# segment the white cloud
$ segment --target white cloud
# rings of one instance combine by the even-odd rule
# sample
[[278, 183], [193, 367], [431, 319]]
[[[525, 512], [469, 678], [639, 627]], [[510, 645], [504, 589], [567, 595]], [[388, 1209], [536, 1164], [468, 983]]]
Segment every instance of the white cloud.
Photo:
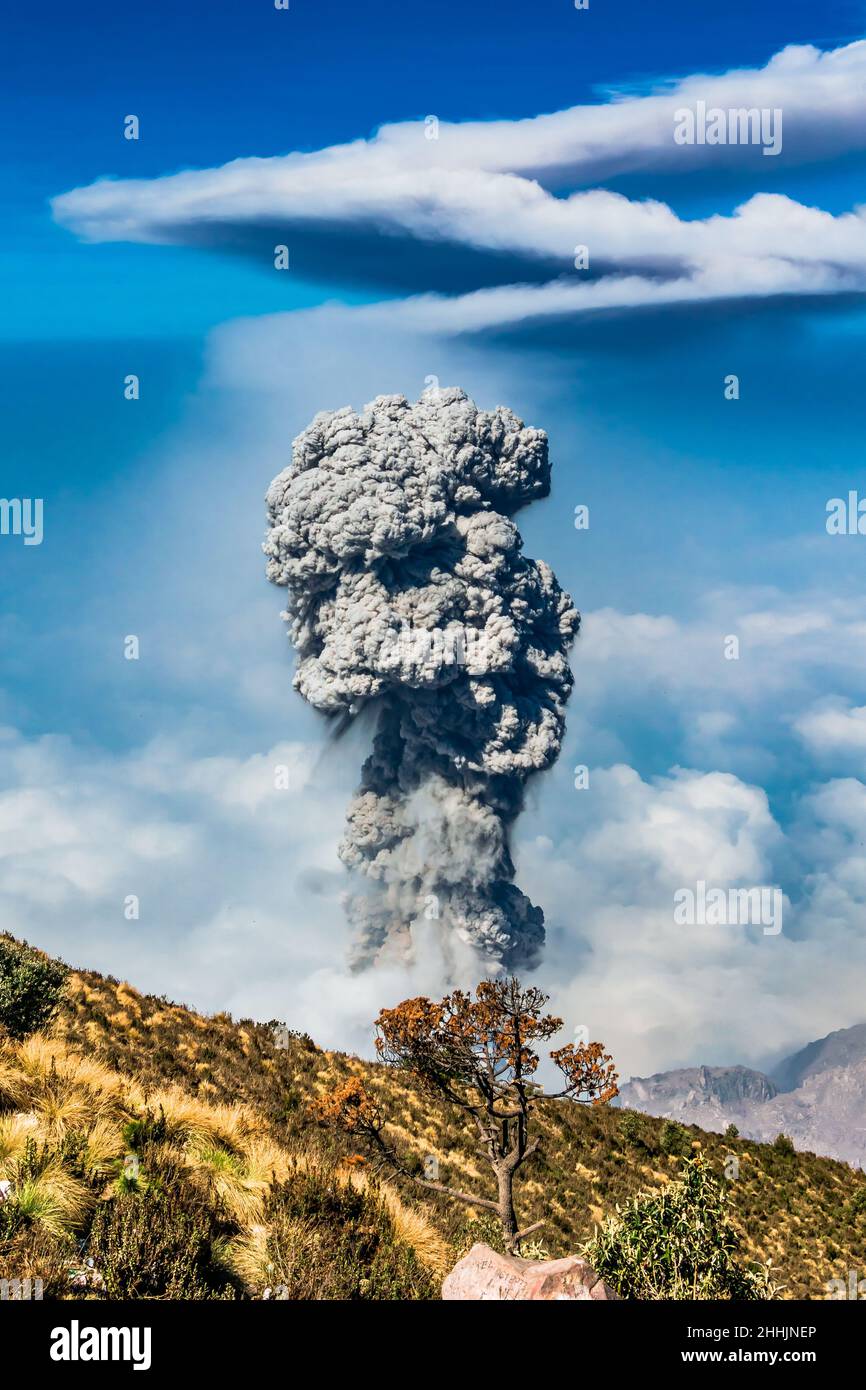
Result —
[[[857, 606], [824, 605], [828, 623], [814, 621], [818, 606], [775, 600], [777, 641], [764, 618], [749, 625], [753, 639], [766, 638], [764, 666], [722, 662], [719, 624], [712, 612], [690, 622], [646, 614], [590, 613], [573, 661], [578, 678], [569, 743], [590, 767], [589, 790], [573, 789], [570, 754], [534, 789], [516, 838], [519, 882], [548, 915], [549, 949], [534, 979], [552, 993], [552, 1005], [572, 1026], [584, 1022], [612, 1048], [623, 1071], [642, 1073], [688, 1062], [763, 1061], [835, 1027], [861, 1021], [865, 951], [866, 859], [861, 846], [866, 786], [851, 777], [826, 782], [801, 758], [797, 777], [815, 786], [781, 814], [750, 774], [775, 736], [780, 766], [797, 756], [797, 740], [833, 654], [858, 649], [845, 636]], [[225, 756], [201, 756], [178, 738], [161, 738], [127, 754], [95, 754], [64, 739], [26, 740], [10, 731], [0, 743], [3, 784], [0, 821], [18, 834], [13, 852], [0, 859], [0, 905], [6, 927], [60, 954], [202, 1007], [288, 1020], [326, 1043], [369, 1052], [372, 1020], [379, 1008], [410, 994], [440, 992], [451, 984], [430, 925], [419, 934], [416, 959], [352, 976], [345, 967], [344, 877], [335, 855], [346, 802], [360, 766], [361, 745], [328, 749], [296, 742]], [[717, 887], [778, 885], [786, 892], [783, 934], [767, 938], [758, 927], [683, 928], [673, 921], [673, 893], [701, 879]], [[670, 737], [671, 765], [663, 774], [638, 771], [639, 749], [607, 761], [605, 738], [628, 750], [647, 700]], [[770, 596], [729, 593], [715, 601], [746, 616], [772, 614]], [[123, 920], [123, 898], [133, 892], [142, 899], [139, 922]], [[479, 963], [468, 959], [457, 974], [464, 985], [481, 975]], [[290, 768], [290, 791], [273, 788], [276, 765]], [[832, 678], [863, 680], [839, 663]]]
[[840, 699], [832, 697], [819, 703], [797, 720], [795, 727], [809, 748], [817, 755], [830, 757], [837, 756], [862, 770], [866, 753], [866, 706], [850, 706]]
[[863, 224], [864, 240], [858, 266], [852, 267], [790, 262], [781, 256], [739, 257], [726, 253], [684, 274], [663, 280], [637, 275], [610, 274], [588, 284], [558, 279], [542, 285], [512, 284], [455, 295], [424, 294], [355, 311], [358, 318], [381, 330], [390, 326], [444, 335], [480, 332], [487, 329], [505, 328], [528, 320], [566, 318], [583, 314], [644, 308], [660, 308], [743, 299], [772, 299], [797, 294], [823, 296], [866, 291], [866, 220]]
[[[424, 121], [385, 125], [375, 137], [310, 153], [235, 160], [225, 166], [146, 180], [103, 179], [53, 200], [55, 218], [87, 239], [230, 244], [276, 228], [288, 242], [346, 232], [356, 238], [384, 238], [378, 265], [387, 276], [389, 237], [407, 237], [420, 247], [413, 271], [416, 289], [436, 290], [439, 271], [422, 249], [437, 243], [510, 258], [510, 285], [442, 299], [422, 295], [407, 311], [411, 321], [445, 332], [479, 329], [528, 317], [720, 299], [859, 291], [866, 288], [866, 216], [862, 208], [836, 216], [777, 194], [759, 193], [729, 215], [684, 220], [660, 201], [638, 201], [596, 186], [557, 196], [551, 189], [570, 188], [629, 170], [689, 169], [702, 164], [761, 159], [753, 146], [678, 145], [673, 141], [674, 112], [699, 100], [724, 109], [769, 108], [783, 111], [785, 158], [808, 159], [866, 147], [866, 41], [827, 52], [804, 46], [785, 49], [761, 69], [689, 77], [644, 95], [614, 95], [605, 102], [518, 121], [439, 123], [437, 139], [427, 139]], [[604, 271], [600, 281], [582, 282], [572, 267], [576, 245], [588, 246], [593, 267]], [[343, 249], [318, 271], [336, 284], [352, 273], [353, 257]], [[544, 266], [548, 284], [523, 285]]]
[[[428, 988], [435, 993], [445, 978], [442, 952], [421, 931], [414, 963], [396, 961], [363, 977], [351, 975], [344, 964], [348, 935], [341, 900], [349, 882], [336, 857], [346, 802], [358, 772], [356, 756], [346, 763], [337, 750], [290, 742], [244, 756], [197, 757], [182, 741], [163, 738], [121, 755], [101, 754], [55, 737], [27, 740], [8, 728], [0, 741], [0, 830], [7, 852], [0, 857], [0, 908], [4, 928], [76, 964], [128, 977], [136, 986], [183, 1000], [206, 1010], [229, 1009], [239, 1016], [282, 1017], [329, 1043], [369, 1049], [372, 1020], [382, 1005]], [[466, 959], [462, 981], [469, 984], [482, 974], [477, 961]], [[126, 920], [124, 902], [133, 893], [139, 900], [139, 918]], [[288, 770], [288, 785], [275, 786], [276, 769]]]
[[[831, 782], [798, 805], [794, 818], [784, 827], [773, 817], [763, 791], [730, 776], [679, 771], [646, 781], [629, 768], [591, 769], [590, 790], [573, 793], [581, 808], [560, 813], [560, 822], [578, 820], [550, 846], [540, 838], [525, 845], [519, 866], [527, 891], [543, 897], [552, 931], [548, 958], [541, 973], [551, 992], [553, 1008], [573, 1025], [583, 1023], [611, 1048], [624, 1074], [642, 1074], [674, 1066], [742, 1062], [760, 1065], [818, 1035], [863, 1020], [862, 983], [866, 960], [863, 908], [866, 901], [866, 859], [853, 837], [857, 816], [862, 826], [864, 786]], [[757, 926], [677, 926], [672, 913], [673, 887], [694, 887], [700, 877], [713, 887], [780, 885], [784, 893], [783, 931], [766, 937]]]

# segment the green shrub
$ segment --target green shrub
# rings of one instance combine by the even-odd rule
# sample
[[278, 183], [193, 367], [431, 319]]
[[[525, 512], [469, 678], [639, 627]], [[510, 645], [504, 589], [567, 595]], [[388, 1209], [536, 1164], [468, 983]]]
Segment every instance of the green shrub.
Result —
[[141, 1299], [156, 1298], [198, 1300], [232, 1297], [234, 1293], [227, 1274], [218, 1264], [214, 1252], [221, 1235], [220, 1224], [208, 1207], [189, 1190], [146, 1185], [138, 1192], [119, 1195], [99, 1206], [92, 1224], [87, 1252], [103, 1282], [105, 1295], [112, 1299]]
[[853, 1215], [858, 1216], [863, 1215], [866, 1211], [866, 1186], [861, 1186], [856, 1192], [850, 1203], [850, 1208]]
[[0, 1024], [13, 1039], [21, 1039], [44, 1027], [56, 1012], [68, 971], [62, 963], [54, 961], [7, 934], [0, 935]]
[[156, 1116], [148, 1108], [142, 1117], [131, 1120], [123, 1129], [122, 1133], [124, 1141], [128, 1147], [138, 1153], [144, 1151], [148, 1146], [162, 1143], [168, 1138], [168, 1127], [163, 1109], [161, 1106]]
[[778, 1134], [773, 1142], [773, 1147], [775, 1151], [786, 1156], [793, 1156], [796, 1152], [795, 1146], [792, 1139], [784, 1133]]
[[438, 1298], [438, 1289], [412, 1248], [398, 1239], [374, 1183], [363, 1191], [342, 1183], [325, 1169], [298, 1170], [287, 1182], [273, 1187], [266, 1202], [265, 1221], [270, 1229], [267, 1244], [268, 1272], [273, 1287], [280, 1287], [282, 1297], [292, 1300], [384, 1300], [411, 1301]]
[[642, 1125], [640, 1119], [634, 1111], [624, 1111], [619, 1121], [619, 1130], [623, 1142], [634, 1147], [644, 1146], [644, 1139]]
[[493, 1212], [482, 1211], [476, 1216], [465, 1216], [453, 1232], [452, 1240], [459, 1258], [468, 1254], [473, 1245], [480, 1242], [502, 1254], [506, 1253], [501, 1221]]
[[728, 1216], [728, 1196], [702, 1156], [685, 1159], [680, 1180], [657, 1192], [642, 1194], [626, 1203], [583, 1249], [591, 1265], [622, 1297], [647, 1300], [753, 1300], [774, 1298], [775, 1292], [764, 1266], [749, 1268], [738, 1262], [740, 1239]]
[[683, 1157], [690, 1152], [691, 1143], [689, 1135], [683, 1126], [672, 1120], [666, 1120], [662, 1127], [660, 1137], [660, 1148], [665, 1154]]
[[731, 1122], [724, 1131], [724, 1138], [730, 1142], [731, 1142], [739, 1138], [739, 1132], [738, 1127]]

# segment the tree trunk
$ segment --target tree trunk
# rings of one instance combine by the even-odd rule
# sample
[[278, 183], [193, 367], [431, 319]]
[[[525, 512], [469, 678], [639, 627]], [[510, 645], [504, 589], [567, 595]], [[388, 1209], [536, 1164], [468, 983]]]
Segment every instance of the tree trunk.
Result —
[[506, 1251], [510, 1253], [517, 1253], [515, 1239], [518, 1228], [517, 1220], [513, 1200], [513, 1189], [514, 1169], [512, 1165], [506, 1163], [496, 1167], [496, 1173], [498, 1185], [498, 1214], [502, 1227]]

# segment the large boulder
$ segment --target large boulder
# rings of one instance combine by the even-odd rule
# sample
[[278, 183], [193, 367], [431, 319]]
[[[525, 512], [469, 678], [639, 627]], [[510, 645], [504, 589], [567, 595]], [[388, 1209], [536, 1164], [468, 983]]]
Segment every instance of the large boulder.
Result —
[[618, 1296], [585, 1261], [576, 1256], [555, 1260], [527, 1260], [514, 1256], [500, 1254], [484, 1244], [476, 1243], [465, 1257], [460, 1260], [443, 1282], [442, 1300], [605, 1300], [620, 1301]]

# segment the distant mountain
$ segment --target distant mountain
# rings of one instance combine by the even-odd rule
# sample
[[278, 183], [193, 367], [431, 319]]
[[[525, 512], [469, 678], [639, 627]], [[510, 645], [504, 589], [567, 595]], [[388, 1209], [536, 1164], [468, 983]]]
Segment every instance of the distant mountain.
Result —
[[781, 1131], [791, 1136], [797, 1148], [840, 1159], [856, 1166], [866, 1167], [866, 1024], [860, 1024], [813, 1042], [780, 1062], [770, 1077], [744, 1066], [686, 1068], [632, 1079], [620, 1089], [622, 1105], [721, 1132], [733, 1123], [744, 1137], [768, 1143]]
[[[634, 1078], [622, 1089], [623, 1103], [638, 1108], [646, 1108], [648, 1104], [667, 1100], [688, 1105], [737, 1104], [754, 1101], [761, 1102], [774, 1097], [778, 1092], [778, 1088], [771, 1079], [761, 1073], [742, 1066], [713, 1067], [701, 1066], [657, 1074], [648, 1078]], [[624, 1100], [627, 1092], [630, 1099]]]
[[817, 1041], [809, 1043], [806, 1047], [782, 1061], [774, 1070], [774, 1077], [780, 1091], [794, 1091], [809, 1077], [840, 1067], [848, 1067], [866, 1060], [866, 1022], [847, 1029], [836, 1031]]

